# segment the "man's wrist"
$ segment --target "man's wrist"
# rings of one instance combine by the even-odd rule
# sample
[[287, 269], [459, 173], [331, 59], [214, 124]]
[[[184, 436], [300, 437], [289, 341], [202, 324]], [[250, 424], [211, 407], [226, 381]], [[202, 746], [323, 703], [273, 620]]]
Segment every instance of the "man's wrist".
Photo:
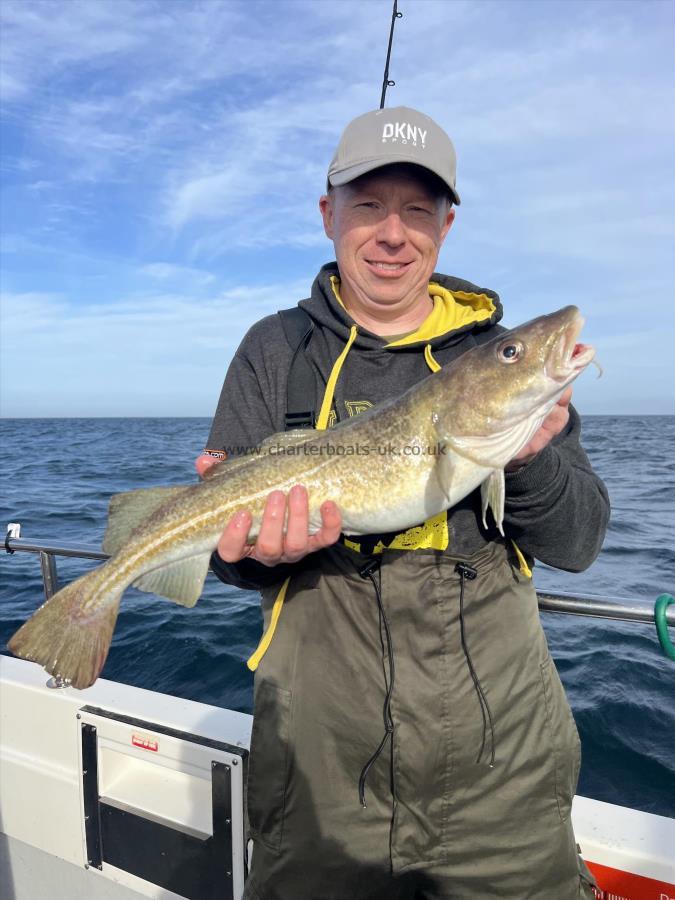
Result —
[[506, 494], [512, 497], [546, 490], [557, 476], [560, 466], [560, 457], [555, 447], [549, 444], [532, 457], [529, 462], [514, 471], [506, 471]]
[[212, 572], [222, 581], [247, 590], [260, 590], [281, 580], [292, 571], [290, 565], [284, 564], [271, 568], [266, 566], [254, 559], [246, 557], [235, 563], [226, 563], [219, 555], [215, 549], [211, 557], [210, 565]]

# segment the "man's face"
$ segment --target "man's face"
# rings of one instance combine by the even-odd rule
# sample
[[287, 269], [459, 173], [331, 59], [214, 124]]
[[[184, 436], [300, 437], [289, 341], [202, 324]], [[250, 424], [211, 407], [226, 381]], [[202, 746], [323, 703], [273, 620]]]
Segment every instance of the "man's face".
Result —
[[335, 190], [319, 200], [326, 235], [333, 240], [342, 282], [341, 292], [346, 303], [355, 296], [358, 302], [370, 308], [399, 305], [402, 301], [428, 297], [427, 288], [429, 279], [436, 266], [439, 250], [454, 220], [454, 212], [413, 169], [403, 168], [377, 170]]

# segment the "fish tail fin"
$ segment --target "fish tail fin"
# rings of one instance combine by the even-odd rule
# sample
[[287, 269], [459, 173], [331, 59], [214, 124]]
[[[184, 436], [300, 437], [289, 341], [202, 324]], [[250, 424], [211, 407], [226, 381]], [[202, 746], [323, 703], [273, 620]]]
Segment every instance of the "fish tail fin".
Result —
[[100, 568], [77, 579], [60, 590], [44, 603], [24, 625], [10, 639], [7, 645], [14, 655], [39, 663], [51, 674], [68, 680], [74, 687], [81, 689], [91, 686], [103, 668], [111, 642], [123, 589], [109, 593], [107, 597], [98, 597], [96, 603], [92, 602], [97, 592]]

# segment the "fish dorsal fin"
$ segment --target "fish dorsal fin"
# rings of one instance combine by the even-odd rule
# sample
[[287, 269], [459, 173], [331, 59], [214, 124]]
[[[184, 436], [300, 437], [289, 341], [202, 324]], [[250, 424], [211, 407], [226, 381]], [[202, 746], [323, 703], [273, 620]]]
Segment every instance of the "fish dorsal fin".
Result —
[[217, 477], [228, 476], [241, 467], [261, 457], [270, 455], [274, 452], [283, 452], [286, 447], [306, 441], [316, 437], [316, 433], [310, 429], [299, 428], [287, 431], [275, 433], [264, 439], [254, 451], [242, 457], [237, 457], [221, 461], [207, 469], [203, 476], [204, 481]]
[[486, 531], [488, 527], [486, 519], [488, 506], [491, 510], [496, 524], [503, 537], [504, 535], [503, 526], [503, 522], [505, 498], [505, 478], [503, 469], [496, 469], [482, 482], [481, 487], [482, 511], [482, 520]]
[[132, 584], [137, 589], [164, 597], [186, 607], [193, 607], [201, 595], [205, 579], [208, 571], [211, 552], [196, 556], [182, 559], [164, 566], [146, 574]]
[[249, 453], [248, 455], [231, 459], [225, 459], [216, 463], [206, 470], [202, 476], [202, 480], [206, 481], [223, 476], [228, 476], [238, 469], [252, 461], [257, 457]]
[[108, 514], [108, 521], [103, 543], [103, 551], [114, 556], [128, 540], [135, 529], [155, 511], [187, 489], [185, 485], [180, 486], [139, 489], [114, 495], [110, 500]]

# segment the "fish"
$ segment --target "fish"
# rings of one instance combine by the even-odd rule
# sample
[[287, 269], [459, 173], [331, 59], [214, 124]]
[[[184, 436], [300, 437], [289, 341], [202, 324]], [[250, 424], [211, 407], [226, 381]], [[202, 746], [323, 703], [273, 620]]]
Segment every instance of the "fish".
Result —
[[249, 510], [253, 518], [249, 541], [256, 539], [268, 493], [302, 484], [308, 491], [310, 532], [320, 529], [322, 502], [332, 499], [340, 508], [345, 536], [403, 531], [454, 506], [475, 489], [481, 488], [483, 522], [487, 528], [488, 510], [502, 535], [505, 497], [504, 467], [531, 439], [569, 384], [595, 359], [594, 347], [576, 342], [585, 321], [576, 306], [540, 316], [471, 349], [399, 396], [325, 431], [297, 430], [271, 436], [252, 452], [214, 466], [200, 483], [141, 489], [116, 495], [111, 499], [103, 549], [111, 556], [104, 564], [54, 593], [14, 635], [7, 644], [14, 655], [42, 664], [48, 672], [82, 690], [95, 682], [106, 661], [123, 593], [130, 585], [191, 608], [201, 594], [212, 554], [227, 522], [240, 510]]

